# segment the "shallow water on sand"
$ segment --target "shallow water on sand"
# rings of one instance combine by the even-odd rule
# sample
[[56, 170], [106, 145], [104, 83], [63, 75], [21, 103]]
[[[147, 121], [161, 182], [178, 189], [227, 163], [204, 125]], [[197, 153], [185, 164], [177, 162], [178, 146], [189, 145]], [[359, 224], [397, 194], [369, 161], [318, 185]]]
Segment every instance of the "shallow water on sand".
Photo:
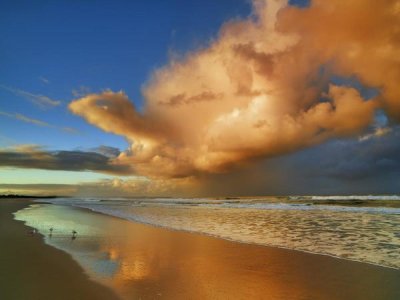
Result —
[[[359, 261], [400, 269], [400, 207], [372, 207], [364, 205], [353, 206], [323, 205], [315, 205], [308, 203], [294, 203], [259, 200], [242, 200], [172, 199], [154, 199], [141, 201], [135, 200], [113, 200], [57, 199], [52, 202], [87, 208], [102, 213], [134, 221], [180, 230], [198, 232], [236, 241], [287, 248]], [[397, 198], [390, 201], [390, 206], [398, 203]]]

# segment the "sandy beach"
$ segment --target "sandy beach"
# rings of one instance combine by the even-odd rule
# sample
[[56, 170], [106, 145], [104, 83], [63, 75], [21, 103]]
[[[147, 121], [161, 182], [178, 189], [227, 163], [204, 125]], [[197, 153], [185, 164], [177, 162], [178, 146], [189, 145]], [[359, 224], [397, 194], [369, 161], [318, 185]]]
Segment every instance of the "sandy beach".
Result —
[[114, 293], [109, 289], [90, 280], [81, 267], [67, 254], [44, 243], [41, 235], [31, 236], [27, 233], [31, 230], [21, 222], [14, 220], [12, 213], [29, 205], [32, 200], [16, 199], [0, 199], [0, 295], [0, 299], [5, 300], [22, 300], [26, 299], [35, 300], [58, 299], [64, 299], [68, 300], [75, 299], [83, 300], [88, 299], [117, 299]]
[[[72, 242], [69, 236], [55, 236], [47, 242], [71, 254], [80, 264], [91, 278], [111, 288], [123, 299], [400, 299], [400, 271], [368, 264], [290, 250], [232, 242], [199, 234], [170, 230], [141, 224], [77, 208], [47, 204], [39, 204], [38, 226], [54, 219], [64, 227], [73, 224], [79, 232], [78, 238]], [[57, 268], [62, 269], [63, 278], [52, 277], [55, 285], [43, 281], [44, 287], [36, 289], [30, 293], [51, 293], [45, 289], [55, 290], [70, 289], [68, 274], [77, 274], [74, 278], [75, 284], [85, 286], [87, 295], [80, 299], [92, 299], [91, 288], [95, 285], [87, 279], [69, 257], [41, 243], [40, 239], [26, 237], [26, 229], [22, 225], [20, 236], [13, 235], [13, 239], [8, 238], [7, 244], [25, 243], [24, 252], [31, 247], [38, 247], [39, 259], [43, 259], [42, 272], [50, 272]], [[20, 264], [21, 259], [17, 256], [4, 253], [1, 258], [9, 256], [8, 273], [17, 273], [13, 265], [17, 264], [21, 271], [30, 274], [37, 268], [37, 262], [25, 265]], [[8, 276], [9, 285], [31, 284], [37, 277], [20, 279]], [[56, 253], [58, 265], [54, 266], [48, 253]], [[16, 203], [4, 205], [14, 209], [18, 207]], [[24, 261], [36, 255], [32, 253], [30, 257], [25, 256]]]

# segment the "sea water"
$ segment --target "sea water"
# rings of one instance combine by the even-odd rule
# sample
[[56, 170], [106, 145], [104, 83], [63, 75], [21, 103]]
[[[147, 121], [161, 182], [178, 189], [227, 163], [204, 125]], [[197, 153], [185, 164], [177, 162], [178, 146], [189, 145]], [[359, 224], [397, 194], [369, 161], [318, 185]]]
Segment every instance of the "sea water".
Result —
[[[244, 243], [249, 243], [286, 248], [331, 256], [400, 269], [400, 196], [367, 196], [325, 197], [310, 197], [251, 198], [241, 199], [161, 199], [80, 199], [62, 198], [46, 200], [54, 204], [79, 207], [128, 220], [174, 229], [200, 233]], [[72, 227], [65, 226], [67, 235]], [[97, 232], [95, 226], [90, 234]]]

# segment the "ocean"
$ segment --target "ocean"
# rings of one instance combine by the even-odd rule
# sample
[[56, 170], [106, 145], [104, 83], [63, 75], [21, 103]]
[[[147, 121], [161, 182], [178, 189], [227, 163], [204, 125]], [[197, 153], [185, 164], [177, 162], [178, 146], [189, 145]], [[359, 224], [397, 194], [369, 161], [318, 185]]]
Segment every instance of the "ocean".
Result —
[[[83, 208], [96, 212], [132, 221], [173, 229], [199, 233], [239, 242], [285, 248], [357, 261], [393, 268], [400, 269], [400, 196], [319, 196], [232, 198], [214, 199], [208, 198], [186, 199], [159, 198], [127, 199], [123, 198], [105, 199], [77, 198], [62, 198], [37, 200], [41, 202], [48, 202], [58, 206], [67, 206]], [[50, 208], [44, 204], [37, 204], [16, 213], [16, 219], [25, 221], [29, 225], [47, 232], [49, 227], [61, 222], [57, 216], [48, 212]], [[54, 236], [68, 236], [72, 230], [78, 226], [76, 220], [64, 220], [62, 226], [54, 232]], [[101, 228], [100, 224], [85, 227], [83, 219], [78, 230], [80, 236], [84, 236], [86, 232], [93, 236]], [[48, 237], [47, 242], [52, 243]]]

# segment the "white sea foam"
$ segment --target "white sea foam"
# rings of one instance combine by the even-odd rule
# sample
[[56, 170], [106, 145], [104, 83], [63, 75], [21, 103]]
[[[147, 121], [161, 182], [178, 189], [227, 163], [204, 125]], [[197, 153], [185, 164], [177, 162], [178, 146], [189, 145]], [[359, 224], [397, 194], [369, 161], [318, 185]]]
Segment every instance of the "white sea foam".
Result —
[[398, 195], [351, 195], [343, 196], [339, 195], [337, 196], [311, 196], [309, 197], [313, 200], [400, 200], [400, 196]]
[[87, 199], [56, 199], [49, 201], [57, 204], [78, 206], [102, 213], [134, 221], [180, 230], [198, 232], [236, 241], [281, 247], [322, 254], [371, 263], [400, 269], [400, 208], [327, 205], [313, 205], [309, 203], [289, 203], [277, 198], [263, 199], [258, 198], [246, 199], [160, 199], [122, 199], [91, 201]]

